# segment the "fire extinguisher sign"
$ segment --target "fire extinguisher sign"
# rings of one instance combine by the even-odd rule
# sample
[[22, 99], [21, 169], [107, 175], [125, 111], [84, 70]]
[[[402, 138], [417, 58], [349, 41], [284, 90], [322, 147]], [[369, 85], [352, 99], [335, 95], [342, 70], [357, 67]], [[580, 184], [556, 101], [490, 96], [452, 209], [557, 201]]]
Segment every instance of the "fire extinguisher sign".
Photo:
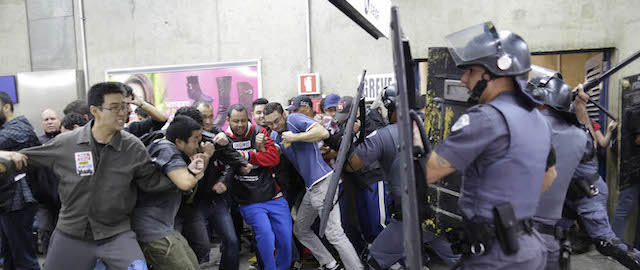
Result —
[[320, 90], [320, 86], [319, 81], [320, 81], [318, 73], [309, 73], [307, 74], [301, 74], [299, 75], [298, 84], [298, 94], [301, 95], [316, 95], [321, 93]]

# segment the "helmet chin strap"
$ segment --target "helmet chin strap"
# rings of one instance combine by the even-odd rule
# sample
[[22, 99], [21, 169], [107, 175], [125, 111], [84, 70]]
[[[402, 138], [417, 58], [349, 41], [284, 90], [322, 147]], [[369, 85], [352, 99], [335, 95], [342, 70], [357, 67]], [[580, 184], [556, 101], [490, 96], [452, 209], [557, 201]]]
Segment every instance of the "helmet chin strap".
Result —
[[479, 99], [486, 88], [487, 86], [488, 81], [483, 78], [481, 80], [477, 82], [473, 89], [472, 88], [471, 93], [467, 101], [468, 104], [473, 106], [474, 105], [478, 104]]

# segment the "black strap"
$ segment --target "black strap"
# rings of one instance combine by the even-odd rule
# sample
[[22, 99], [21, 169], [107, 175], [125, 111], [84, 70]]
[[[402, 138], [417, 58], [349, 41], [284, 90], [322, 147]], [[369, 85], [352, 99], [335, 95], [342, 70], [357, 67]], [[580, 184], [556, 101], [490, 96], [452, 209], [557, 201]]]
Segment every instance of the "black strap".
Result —
[[534, 226], [533, 227], [540, 233], [553, 236], [556, 238], [554, 239], [560, 240], [565, 239], [566, 235], [566, 231], [562, 226], [544, 224], [539, 222], [533, 221]]

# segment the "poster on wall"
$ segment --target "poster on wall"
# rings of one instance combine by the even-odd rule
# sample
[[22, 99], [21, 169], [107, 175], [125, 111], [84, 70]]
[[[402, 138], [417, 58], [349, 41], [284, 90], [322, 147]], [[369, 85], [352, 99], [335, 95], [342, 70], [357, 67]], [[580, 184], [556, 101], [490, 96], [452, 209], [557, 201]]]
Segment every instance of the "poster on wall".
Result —
[[18, 97], [16, 85], [15, 76], [11, 75], [7, 76], [0, 76], [0, 91], [7, 93], [11, 98], [13, 103], [18, 103]]
[[[131, 86], [135, 94], [139, 95], [162, 111], [171, 119], [176, 111], [181, 107], [192, 105], [195, 100], [203, 100], [211, 104], [214, 110], [214, 124], [224, 129], [228, 126], [226, 122], [227, 109], [234, 104], [243, 104], [251, 117], [252, 108], [251, 103], [256, 99], [262, 96], [261, 87], [261, 60], [251, 60], [249, 61], [187, 65], [146, 67], [112, 70], [106, 70], [106, 80], [111, 81], [119, 81]], [[131, 114], [130, 121], [139, 120], [135, 114]]]

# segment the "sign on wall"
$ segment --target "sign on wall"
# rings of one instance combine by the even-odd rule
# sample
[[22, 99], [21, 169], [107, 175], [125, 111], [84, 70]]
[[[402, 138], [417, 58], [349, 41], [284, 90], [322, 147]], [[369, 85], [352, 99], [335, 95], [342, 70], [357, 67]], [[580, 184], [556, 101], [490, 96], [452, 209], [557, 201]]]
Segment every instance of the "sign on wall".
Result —
[[[154, 105], [161, 110], [171, 119], [176, 111], [181, 107], [192, 105], [195, 100], [203, 100], [211, 104], [214, 110], [214, 124], [224, 129], [228, 126], [226, 122], [227, 109], [234, 104], [243, 104], [251, 116], [252, 102], [261, 96], [261, 79], [260, 60], [239, 62], [172, 66], [147, 67], [113, 70], [106, 71], [107, 80], [122, 82], [132, 87], [135, 93]], [[138, 120], [136, 116], [132, 114], [130, 121]]]
[[391, 0], [328, 0], [371, 35], [376, 38], [385, 37], [389, 37], [390, 21]]
[[320, 94], [319, 75], [318, 73], [310, 73], [308, 74], [300, 74], [298, 80], [298, 94], [301, 95], [315, 95]]
[[[395, 83], [395, 78], [394, 73], [386, 73], [384, 74], [366, 74], [364, 82], [364, 95], [366, 101], [373, 101], [376, 97], [382, 93], [385, 87], [391, 84]], [[360, 76], [357, 77], [358, 83], [360, 80]]]
[[11, 97], [13, 104], [18, 103], [18, 98], [16, 86], [15, 76], [11, 75], [7, 76], [0, 76], [0, 91], [7, 93]]

